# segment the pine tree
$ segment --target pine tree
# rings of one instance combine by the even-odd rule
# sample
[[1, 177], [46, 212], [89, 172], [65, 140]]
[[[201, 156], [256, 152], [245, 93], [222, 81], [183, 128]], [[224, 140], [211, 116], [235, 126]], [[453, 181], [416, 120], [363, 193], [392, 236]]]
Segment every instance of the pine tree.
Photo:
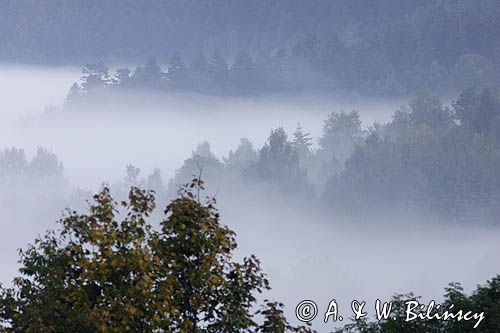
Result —
[[295, 131], [293, 134], [294, 138], [292, 144], [300, 159], [301, 163], [305, 162], [309, 158], [311, 154], [312, 139], [309, 133], [303, 131], [302, 127], [299, 122]]

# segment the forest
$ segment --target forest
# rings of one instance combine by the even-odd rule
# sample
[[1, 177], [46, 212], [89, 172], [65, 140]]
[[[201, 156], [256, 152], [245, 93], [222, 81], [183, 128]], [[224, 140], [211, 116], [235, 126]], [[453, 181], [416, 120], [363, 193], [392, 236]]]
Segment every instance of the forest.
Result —
[[[236, 180], [249, 184], [263, 183], [282, 193], [293, 193], [307, 200], [314, 198], [339, 211], [365, 213], [375, 210], [389, 210], [393, 209], [426, 212], [449, 218], [454, 221], [481, 221], [498, 222], [498, 201], [500, 197], [500, 176], [497, 169], [500, 164], [500, 94], [497, 88], [491, 87], [478, 90], [471, 88], [462, 91], [447, 107], [438, 98], [427, 90], [414, 95], [407, 104], [394, 112], [389, 122], [369, 124], [364, 130], [358, 112], [331, 112], [324, 121], [317, 148], [312, 148], [313, 138], [299, 123], [294, 133], [286, 133], [282, 127], [272, 129], [263, 147], [257, 148], [246, 138], [242, 138], [239, 146], [220, 161], [210, 150], [210, 142], [202, 142], [178, 170], [173, 183], [177, 184], [185, 182], [202, 170], [208, 184], [230, 183]], [[75, 97], [73, 87], [69, 92], [66, 107], [70, 110], [74, 109], [75, 98], [82, 98], [92, 101], [93, 88], [101, 74], [88, 74], [90, 70], [84, 69], [83, 93]], [[131, 174], [130, 179], [138, 178]], [[99, 93], [97, 99], [104, 97]]]
[[[335, 0], [229, 0], [6, 0], [0, 2], [0, 238], [0, 333], [49, 332], [307, 333], [500, 332], [500, 187], [500, 2], [493, 0]], [[408, 320], [408, 303], [439, 304], [436, 308], [415, 307], [416, 320]], [[306, 320], [300, 314], [304, 300], [321, 311]], [[373, 305], [380, 301], [392, 304], [385, 317], [379, 318]], [[325, 310], [338, 303], [341, 320], [329, 321]], [[353, 304], [366, 304], [366, 316], [358, 317]], [[472, 317], [441, 319], [450, 310]]]
[[[369, 1], [281, 1], [250, 2], [241, 0], [228, 2], [178, 1], [147, 0], [142, 2], [113, 0], [97, 1], [8, 1], [0, 3], [0, 43], [5, 46], [0, 50], [0, 58], [3, 62], [78, 65], [100, 61], [123, 64], [144, 62], [150, 57], [156, 55], [161, 64], [169, 64], [179, 77], [175, 86], [187, 88], [179, 57], [191, 66], [196, 85], [188, 85], [190, 90], [207, 90], [204, 54], [218, 65], [222, 64], [220, 55], [235, 68], [234, 80], [225, 83], [226, 78], [217, 76], [214, 90], [235, 93], [261, 93], [270, 87], [277, 90], [307, 88], [331, 91], [341, 89], [353, 94], [406, 95], [424, 87], [444, 93], [454, 93], [467, 87], [499, 84], [497, 74], [500, 63], [500, 53], [497, 43], [490, 43], [499, 36], [498, 19], [500, 5], [494, 0], [447, 0], [405, 1], [383, 0], [376, 3]], [[237, 82], [237, 87], [226, 87]]]

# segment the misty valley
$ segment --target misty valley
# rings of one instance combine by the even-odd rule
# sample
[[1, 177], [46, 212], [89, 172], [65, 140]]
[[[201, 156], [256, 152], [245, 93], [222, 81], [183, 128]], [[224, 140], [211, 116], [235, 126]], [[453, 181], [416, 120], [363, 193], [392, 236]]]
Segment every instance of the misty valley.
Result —
[[[17, 269], [15, 251], [47, 228], [53, 228], [65, 208], [85, 211], [93, 194], [105, 184], [116, 198], [125, 201], [131, 186], [154, 191], [158, 209], [149, 219], [160, 220], [163, 208], [177, 196], [179, 186], [190, 183], [194, 177], [201, 177], [206, 184], [201, 196], [215, 196], [222, 221], [236, 231], [240, 245], [239, 256], [257, 253], [267, 268], [276, 293], [291, 305], [301, 297], [314, 297], [327, 303], [324, 286], [342, 286], [326, 292], [345, 302], [361, 289], [365, 298], [381, 298], [381, 282], [387, 275], [383, 271], [379, 276], [344, 262], [355, 260], [390, 260], [385, 269], [398, 271], [407, 261], [408, 278], [398, 285], [401, 291], [416, 290], [430, 298], [429, 286], [413, 282], [411, 276], [431, 277], [436, 270], [445, 276], [432, 288], [437, 292], [458, 275], [467, 283], [467, 276], [453, 268], [478, 256], [497, 258], [499, 248], [496, 235], [486, 232], [490, 228], [497, 229], [500, 155], [494, 120], [500, 110], [500, 96], [495, 89], [464, 90], [447, 105], [443, 105], [439, 98], [425, 91], [412, 96], [406, 105], [379, 111], [383, 120], [364, 125], [358, 112], [345, 110], [316, 112], [313, 119], [304, 117], [317, 136], [311, 135], [295, 109], [285, 110], [268, 124], [272, 127], [256, 132], [254, 128], [262, 126], [240, 114], [232, 125], [238, 128], [225, 138], [225, 123], [217, 118], [250, 106], [233, 99], [235, 107], [228, 111], [218, 108], [217, 102], [207, 96], [192, 96], [200, 101], [190, 104], [181, 101], [185, 96], [170, 98], [153, 93], [140, 92], [132, 103], [121, 103], [131, 93], [106, 95], [106, 85], [96, 92], [95, 102], [90, 94], [85, 94], [85, 104], [72, 105], [68, 100], [59, 107], [47, 109], [26, 123], [15, 121], [21, 133], [28, 130], [42, 135], [51, 149], [42, 147], [28, 134], [23, 141], [35, 152], [29, 153], [19, 146], [5, 148], [0, 156], [2, 175], [2, 210], [5, 217], [18, 221], [13, 228], [26, 236], [17, 242], [6, 234], [3, 243], [9, 246], [4, 253], [4, 281], [12, 277]], [[189, 120], [215, 128], [219, 135], [215, 143], [232, 149], [218, 156], [212, 151], [212, 145], [201, 136], [207, 134], [182, 122], [182, 112], [189, 112]], [[105, 160], [113, 176], [106, 178], [78, 176], [87, 160], [107, 155]], [[393, 237], [411, 231], [414, 239], [404, 236], [405, 244], [396, 238], [393, 245], [384, 246], [379, 243], [389, 232]], [[58, 149], [68, 156], [81, 153], [68, 176], [66, 162], [55, 153]], [[134, 149], [147, 149], [161, 158], [134, 158]], [[310, 268], [325, 275], [313, 283], [302, 274]], [[433, 247], [414, 253], [414, 246], [423, 239]], [[473, 269], [483, 270], [485, 279], [496, 272], [491, 267], [479, 265]], [[443, 247], [442, 240], [459, 241], [460, 246]], [[168, 152], [177, 150], [192, 152], [185, 158]], [[201, 114], [195, 107], [206, 104], [209, 115]], [[184, 144], [182, 130], [195, 137]], [[135, 162], [117, 163], [114, 159], [123, 156]], [[355, 278], [356, 274], [372, 276], [369, 282]], [[428, 268], [433, 257], [440, 262], [439, 267]], [[288, 131], [278, 121], [288, 115], [293, 121], [284, 122]], [[79, 147], [80, 139], [93, 143], [90, 147]], [[61, 136], [55, 134], [60, 126], [68, 127]], [[262, 108], [268, 108], [273, 102], [261, 100]], [[94, 125], [102, 111], [102, 127]], [[103, 97], [111, 108], [99, 107]], [[255, 139], [256, 144], [246, 137], [236, 138], [247, 133]], [[484, 118], [492, 106], [498, 111]], [[165, 150], [159, 151], [154, 146], [161, 142]], [[443, 254], [438, 258], [432, 253], [438, 249]], [[385, 290], [386, 298], [392, 294], [393, 288]], [[151, 109], [138, 108], [141, 101]], [[147, 130], [159, 133], [154, 137], [148, 135]], [[170, 159], [163, 169], [162, 158]], [[325, 278], [336, 282], [320, 282]], [[482, 246], [474, 245], [479, 238]], [[492, 133], [481, 137], [481, 132]]]
[[499, 3], [487, 0], [371, 1], [187, 1], [7, 1], [0, 5], [0, 226], [0, 332], [161, 332], [206, 333], [241, 332], [267, 333], [500, 332], [500, 174], [500, 84]]

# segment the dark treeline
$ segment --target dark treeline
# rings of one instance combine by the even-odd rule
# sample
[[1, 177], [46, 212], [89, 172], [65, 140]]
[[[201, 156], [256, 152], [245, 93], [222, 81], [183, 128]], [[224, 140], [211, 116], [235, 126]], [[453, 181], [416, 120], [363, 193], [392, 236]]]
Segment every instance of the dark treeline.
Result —
[[483, 87], [500, 83], [498, 76], [494, 74], [499, 67], [492, 62], [477, 54], [465, 54], [448, 68], [436, 62], [420, 67], [416, 66], [405, 70], [397, 70], [389, 60], [381, 60], [373, 65], [373, 69], [363, 68], [374, 62], [367, 58], [355, 64], [345, 63], [346, 59], [352, 59], [353, 55], [349, 53], [338, 55], [339, 49], [335, 46], [322, 43], [314, 33], [299, 41], [291, 50], [279, 49], [253, 56], [245, 51], [240, 51], [234, 58], [227, 60], [218, 49], [206, 56], [202, 51], [191, 60], [182, 59], [177, 52], [162, 67], [153, 56], [144, 64], [133, 69], [119, 68], [112, 74], [103, 62], [86, 65], [82, 70], [81, 82], [73, 84], [68, 95], [68, 102], [73, 104], [84, 101], [96, 101], [99, 95], [109, 91], [118, 92], [132, 89], [153, 90], [157, 92], [193, 92], [212, 95], [237, 96], [250, 96], [274, 93], [288, 93], [300, 91], [322, 91], [328, 93], [343, 91], [352, 94], [399, 96], [406, 96], [424, 87], [443, 93], [455, 92], [467, 87]]
[[[0, 3], [0, 42], [3, 46], [0, 51], [0, 61], [79, 64], [93, 59], [130, 61], [135, 62], [143, 60], [144, 55], [155, 54], [164, 62], [178, 50], [193, 58], [200, 50], [221, 49], [226, 56], [233, 56], [244, 47], [253, 55], [275, 49], [292, 47], [306, 34], [315, 33], [325, 44], [329, 42], [340, 57], [344, 47], [353, 55], [370, 57], [372, 64], [386, 57], [397, 66], [429, 65], [434, 60], [448, 68], [457, 62], [463, 54], [475, 53], [490, 60], [498, 58], [498, 24], [499, 3], [493, 0], [429, 0], [416, 2], [411, 0], [345, 1], [314, 0], [305, 2], [300, 0], [248, 1], [214, 1], [147, 0], [139, 2], [129, 0], [79, 1], [56, 0], [50, 1], [7, 0]], [[345, 58], [354, 63], [361, 59]], [[359, 61], [368, 65], [370, 61]]]
[[[427, 1], [328, 1], [324, 0], [304, 1], [247, 1], [215, 2], [207, 1], [149, 0], [140, 2], [111, 0], [101, 1], [11, 1], [0, 3], [0, 61], [31, 62], [46, 64], [78, 64], [91, 62], [97, 59], [112, 63], [145, 61], [145, 55], [156, 55], [161, 63], [166, 63], [177, 52], [183, 54], [186, 62], [196, 58], [201, 51], [210, 54], [218, 48], [227, 59], [236, 59], [240, 50], [246, 50], [253, 59], [274, 55], [276, 61], [293, 57], [292, 65], [301, 68], [299, 79], [307, 81], [304, 77], [309, 71], [321, 77], [319, 86], [336, 84], [347, 89], [375, 93], [404, 93], [423, 88], [457, 89], [480, 83], [491, 84], [500, 63], [499, 25], [500, 5], [495, 0]], [[281, 72], [268, 70], [269, 75], [279, 80]]]
[[[166, 79], [154, 62], [138, 67], [131, 83], [142, 87], [171, 88], [208, 93], [251, 94], [298, 89], [342, 90], [367, 95], [409, 95], [424, 87], [442, 93], [456, 92], [471, 86], [481, 87], [500, 84], [497, 73], [500, 67], [499, 17], [500, 6], [497, 1], [487, 0], [437, 1], [323, 1], [233, 1], [229, 3], [162, 1], [136, 2], [108, 0], [103, 2], [54, 1], [34, 3], [27, 1], [4, 1], [0, 6], [0, 27], [4, 33], [0, 37], [0, 60], [80, 65], [101, 60], [109, 64], [138, 63], [145, 61], [148, 55], [157, 57], [159, 63], [169, 67]], [[126, 86], [130, 74], [125, 70], [117, 73], [114, 83]]]
[[[449, 106], [443, 106], [439, 99], [428, 92], [417, 93], [410, 101], [409, 105], [398, 109], [388, 123], [375, 123], [364, 130], [357, 112], [331, 112], [324, 122], [322, 134], [315, 145], [312, 137], [299, 124], [294, 132], [289, 134], [282, 128], [273, 129], [263, 147], [257, 148], [247, 139], [242, 138], [238, 147], [220, 160], [212, 153], [208, 142], [202, 143], [177, 171], [174, 177], [167, 182], [163, 181], [159, 169], [144, 178], [137, 167], [127, 166], [125, 178], [112, 184], [113, 189], [124, 195], [131, 185], [155, 189], [162, 202], [174, 196], [178, 185], [183, 184], [201, 172], [211, 190], [259, 189], [287, 198], [306, 198], [341, 213], [351, 216], [392, 211], [435, 214], [448, 220], [472, 222], [477, 221], [498, 221], [500, 194], [500, 94], [497, 88], [486, 88], [482, 90], [465, 89]], [[46, 177], [58, 179], [61, 172], [54, 157], [41, 150], [31, 163], [26, 162], [24, 155], [16, 150], [7, 150], [1, 157], [2, 179], [12, 181], [22, 176], [28, 184], [30, 177], [43, 180], [37, 173], [43, 167], [49, 173]]]
[[309, 71], [310, 79], [305, 79], [301, 73], [302, 69], [296, 66], [293, 59], [288, 57], [285, 53], [280, 51], [258, 59], [253, 59], [247, 52], [240, 52], [230, 66], [218, 50], [208, 57], [201, 53], [188, 64], [177, 53], [170, 59], [167, 66], [162, 66], [152, 57], [144, 64], [132, 70], [128, 68], [118, 68], [115, 73], [110, 73], [108, 67], [104, 63], [88, 64], [82, 70], [81, 82], [73, 85], [68, 93], [67, 100], [68, 104], [73, 105], [86, 102], [99, 102], [106, 93], [112, 92], [116, 93], [123, 92], [133, 93], [141, 90], [145, 91], [166, 92], [195, 92], [204, 94], [228, 96], [246, 96], [277, 92], [288, 92], [306, 88], [327, 86], [318, 80], [319, 76]]
[[397, 111], [389, 123], [382, 125], [377, 124], [368, 130], [362, 144], [357, 146], [352, 155], [346, 162], [344, 170], [330, 181], [324, 195], [325, 199], [341, 206], [379, 208], [390, 207], [390, 204], [397, 203], [408, 209], [425, 207], [455, 219], [476, 220], [486, 217], [493, 222], [499, 214], [498, 205], [500, 197], [500, 102], [498, 90], [489, 88], [479, 92], [471, 90], [463, 91], [453, 103], [451, 109], [442, 106], [438, 99], [426, 93], [420, 94], [410, 101], [409, 107]]
[[329, 209], [352, 216], [395, 211], [410, 213], [427, 212], [456, 221], [496, 221], [499, 213], [500, 187], [500, 95], [497, 89], [489, 88], [480, 91], [464, 90], [450, 107], [443, 106], [439, 99], [427, 92], [418, 93], [408, 105], [396, 111], [391, 121], [384, 124], [376, 123], [363, 130], [357, 112], [341, 113], [332, 112], [324, 122], [322, 135], [318, 140], [317, 148], [312, 148], [312, 137], [299, 126], [290, 138], [283, 128], [272, 130], [266, 144], [257, 151], [248, 140], [242, 139], [238, 148], [221, 161], [211, 153], [208, 143], [201, 144], [193, 154], [176, 173], [176, 182], [183, 183], [202, 168], [208, 184], [235, 184], [235, 178], [245, 186], [267, 186], [271, 191], [289, 197], [295, 195], [306, 199], [319, 198]]
[[[464, 314], [470, 311], [478, 314], [484, 311], [484, 319], [475, 327], [477, 320], [468, 321], [452, 319], [446, 320], [430, 319], [406, 321], [406, 302], [411, 301], [423, 301], [412, 293], [406, 294], [395, 294], [391, 300], [392, 304], [390, 315], [387, 319], [383, 319], [379, 321], [368, 321], [366, 317], [358, 320], [346, 325], [342, 328], [335, 331], [337, 333], [372, 333], [421, 332], [432, 333], [451, 332], [455, 333], [470, 332], [497, 332], [500, 328], [500, 317], [497, 312], [500, 308], [500, 274], [483, 284], [478, 286], [470, 295], [465, 294], [461, 284], [454, 282], [449, 284], [445, 289], [445, 293], [442, 301], [435, 304], [440, 304], [441, 308], [430, 312], [433, 315], [439, 314], [441, 315], [453, 305], [450, 312], [462, 310]], [[419, 309], [414, 311], [425, 316], [425, 310]], [[397, 320], [392, 320], [394, 316]]]

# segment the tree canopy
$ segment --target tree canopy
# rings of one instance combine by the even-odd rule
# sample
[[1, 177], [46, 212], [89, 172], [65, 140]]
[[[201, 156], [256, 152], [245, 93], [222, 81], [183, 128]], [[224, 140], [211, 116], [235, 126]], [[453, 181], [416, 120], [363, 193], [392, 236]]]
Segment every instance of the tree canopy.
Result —
[[49, 231], [21, 253], [21, 276], [15, 279], [13, 288], [0, 288], [0, 315], [4, 332], [263, 332], [308, 331], [306, 327], [298, 328], [290, 326], [282, 314], [282, 303], [267, 301], [258, 309], [256, 295], [270, 288], [266, 275], [261, 270], [259, 260], [254, 256], [245, 257], [242, 262], [235, 262], [232, 255], [237, 245], [234, 232], [220, 224], [214, 199], [208, 198], [202, 202], [198, 194], [203, 188], [203, 181], [195, 178], [192, 183], [183, 187], [176, 198], [166, 207], [164, 219], [159, 223], [159, 229], [153, 227], [149, 220], [156, 207], [154, 193], [134, 187], [130, 189], [128, 200], [116, 202], [106, 186], [94, 196], [88, 213], [81, 214], [70, 210], [60, 221], [61, 230]]

